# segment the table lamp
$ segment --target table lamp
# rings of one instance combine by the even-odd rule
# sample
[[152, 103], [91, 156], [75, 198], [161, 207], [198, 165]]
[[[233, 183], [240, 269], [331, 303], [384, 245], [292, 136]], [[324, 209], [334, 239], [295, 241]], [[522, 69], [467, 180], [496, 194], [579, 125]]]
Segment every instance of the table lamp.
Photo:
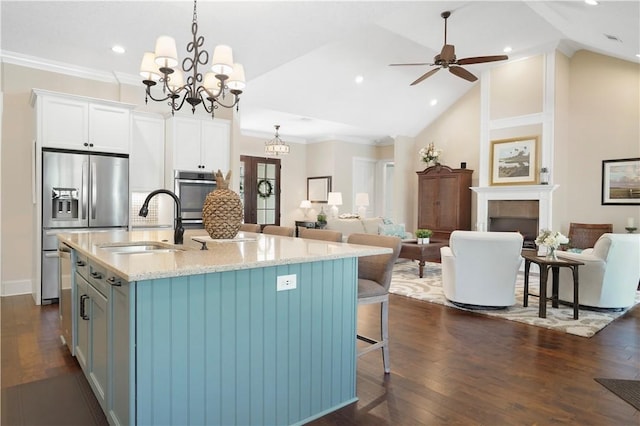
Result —
[[355, 204], [358, 208], [358, 214], [361, 218], [365, 218], [366, 216], [367, 207], [369, 206], [369, 200], [368, 193], [356, 193], [355, 198]]
[[308, 200], [302, 200], [299, 207], [304, 210], [304, 218], [307, 219], [308, 217], [308, 212], [311, 207], [311, 202]]
[[342, 196], [341, 192], [329, 192], [328, 195], [328, 199], [327, 203], [332, 206], [331, 207], [331, 217], [333, 218], [337, 218], [339, 210], [337, 206], [343, 205], [342, 204]]

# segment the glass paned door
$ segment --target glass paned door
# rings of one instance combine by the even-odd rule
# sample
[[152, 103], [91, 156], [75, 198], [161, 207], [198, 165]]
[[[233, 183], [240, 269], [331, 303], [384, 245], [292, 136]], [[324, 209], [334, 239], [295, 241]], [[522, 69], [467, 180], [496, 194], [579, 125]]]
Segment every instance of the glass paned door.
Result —
[[241, 196], [244, 202], [244, 219], [245, 223], [257, 223], [261, 225], [280, 224], [280, 159], [275, 159], [256, 157], [241, 156], [241, 168], [240, 172], [241, 180]]

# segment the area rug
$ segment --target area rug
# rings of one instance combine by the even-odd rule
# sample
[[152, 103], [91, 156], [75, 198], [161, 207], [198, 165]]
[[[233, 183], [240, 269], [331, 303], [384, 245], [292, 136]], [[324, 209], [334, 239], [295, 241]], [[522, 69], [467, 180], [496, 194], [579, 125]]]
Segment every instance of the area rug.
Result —
[[87, 381], [81, 371], [9, 387], [2, 390], [2, 425], [18, 426], [23, 425], [108, 425], [107, 420]]
[[638, 410], [640, 410], [640, 380], [610, 379], [596, 378], [595, 380], [606, 388]]
[[[579, 309], [579, 320], [573, 320], [573, 307], [561, 304], [559, 308], [551, 308], [550, 303], [547, 308], [547, 318], [538, 318], [538, 297], [529, 297], [529, 307], [523, 307], [524, 277], [522, 273], [518, 274], [516, 286], [516, 305], [502, 310], [489, 310], [467, 309], [454, 305], [446, 299], [443, 293], [441, 281], [441, 265], [437, 263], [425, 263], [423, 278], [419, 278], [417, 264], [411, 261], [402, 261], [395, 264], [389, 292], [391, 293], [490, 316], [524, 323], [540, 327], [556, 330], [583, 337], [591, 337], [622, 315], [629, 309], [615, 312], [609, 311], [598, 311]], [[531, 293], [538, 294], [539, 286], [538, 276], [531, 275], [529, 284]], [[640, 291], [636, 295], [635, 307], [640, 301]]]

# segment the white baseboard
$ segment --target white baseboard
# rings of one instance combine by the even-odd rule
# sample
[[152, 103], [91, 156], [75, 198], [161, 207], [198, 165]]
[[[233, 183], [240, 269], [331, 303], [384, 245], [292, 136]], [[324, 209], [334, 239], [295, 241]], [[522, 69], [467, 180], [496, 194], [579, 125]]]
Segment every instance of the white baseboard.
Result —
[[31, 280], [14, 280], [12, 281], [6, 281], [2, 282], [0, 295], [3, 297], [8, 296], [20, 295], [25, 294], [32, 294], [32, 285]]

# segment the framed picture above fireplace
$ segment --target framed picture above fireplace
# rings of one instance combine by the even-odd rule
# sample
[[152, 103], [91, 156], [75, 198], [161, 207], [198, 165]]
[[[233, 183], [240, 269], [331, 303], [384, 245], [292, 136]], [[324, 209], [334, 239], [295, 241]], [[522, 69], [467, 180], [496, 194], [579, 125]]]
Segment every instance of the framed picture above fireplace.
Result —
[[627, 159], [602, 160], [602, 205], [640, 205], [640, 158], [631, 158]]
[[529, 185], [538, 183], [538, 173], [539, 151], [538, 136], [528, 136], [524, 137], [498, 140], [491, 141], [490, 164], [490, 185]]

